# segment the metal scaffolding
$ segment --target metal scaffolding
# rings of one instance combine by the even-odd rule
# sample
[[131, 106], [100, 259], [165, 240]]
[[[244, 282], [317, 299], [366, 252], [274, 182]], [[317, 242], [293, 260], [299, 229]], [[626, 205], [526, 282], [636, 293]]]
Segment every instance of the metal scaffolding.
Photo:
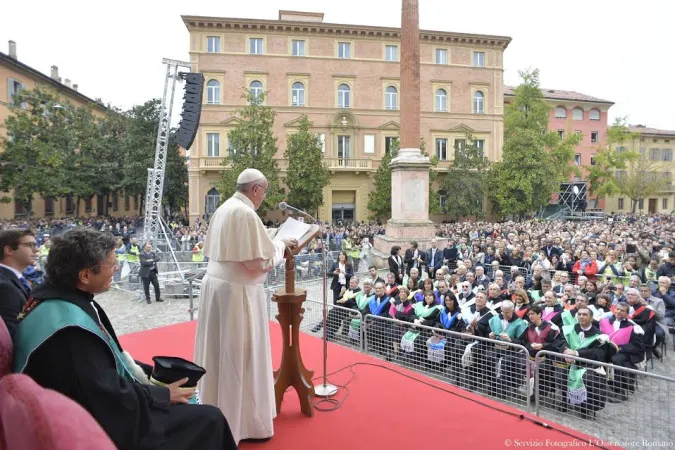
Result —
[[144, 223], [144, 241], [154, 243], [157, 239], [160, 226], [160, 222], [166, 162], [170, 129], [170, 123], [176, 85], [176, 82], [180, 79], [179, 68], [184, 67], [190, 68], [191, 64], [183, 61], [168, 59], [163, 59], [162, 63], [167, 66], [162, 102], [160, 108], [160, 116], [158, 129], [154, 165], [154, 169], [148, 169], [148, 179]]

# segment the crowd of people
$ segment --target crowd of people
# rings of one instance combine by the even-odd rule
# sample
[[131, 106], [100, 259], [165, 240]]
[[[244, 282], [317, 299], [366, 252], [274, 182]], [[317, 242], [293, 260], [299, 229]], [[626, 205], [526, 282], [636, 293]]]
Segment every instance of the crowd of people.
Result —
[[[651, 357], [662, 358], [661, 350], [675, 324], [675, 260], [672, 215], [648, 216], [613, 216], [594, 222], [544, 221], [444, 223], [437, 225], [437, 236], [425, 250], [412, 241], [408, 248], [392, 247], [385, 279], [379, 277], [371, 259], [374, 236], [385, 233], [383, 224], [323, 224], [323, 238], [314, 242], [297, 259], [310, 258], [328, 250], [339, 256], [330, 260], [328, 273], [334, 304], [344, 307], [332, 310], [326, 332], [332, 341], [340, 334], [356, 340], [360, 335], [360, 321], [346, 316], [344, 308], [358, 310], [362, 314], [398, 319], [393, 326], [387, 321], [374, 321], [366, 331], [370, 345], [387, 359], [414, 358], [426, 367], [447, 372], [456, 382], [471, 390], [480, 387], [497, 396], [509, 396], [524, 385], [525, 361], [515, 348], [417, 327], [416, 325], [523, 345], [532, 357], [541, 349], [636, 369]], [[117, 279], [123, 262], [140, 265], [140, 257], [147, 252], [150, 266], [157, 260], [151, 249], [143, 249], [136, 239], [143, 218], [46, 219], [1, 222], [1, 230], [20, 230], [30, 227], [37, 232], [16, 237], [3, 248], [19, 250], [4, 252], [0, 264], [25, 267], [21, 275], [29, 290], [42, 282], [42, 268], [48, 257], [52, 237], [79, 226], [112, 233], [116, 237]], [[601, 408], [605, 401], [624, 401], [634, 386], [634, 378], [620, 375], [609, 381], [583, 362], [574, 364], [563, 356], [543, 363], [540, 395], [549, 395], [557, 389], [562, 395], [561, 410], [574, 403], [585, 414]], [[183, 217], [175, 217], [168, 223], [178, 246], [193, 251], [196, 259], [204, 262], [203, 243], [209, 224], [204, 220], [190, 226]], [[577, 395], [566, 383], [572, 377], [581, 381], [586, 393]], [[155, 279], [144, 280], [146, 299], [150, 304], [149, 283], [153, 283], [157, 301], [161, 301]], [[15, 327], [16, 305], [4, 317], [10, 328]], [[35, 236], [35, 245], [20, 251], [24, 236]], [[322, 268], [317, 257], [307, 270], [317, 275]], [[590, 368], [577, 377], [579, 367]], [[600, 336], [589, 345], [588, 338]]]
[[[652, 357], [660, 358], [669, 334], [675, 331], [675, 253], [673, 249], [674, 223], [671, 216], [624, 216], [593, 223], [546, 221], [441, 224], [438, 228], [438, 238], [432, 241], [429, 249], [423, 250], [413, 241], [405, 251], [397, 246], [392, 248], [385, 279], [380, 278], [374, 265], [361, 277], [355, 269], [365, 255], [341, 250], [329, 270], [335, 308], [330, 311], [326, 332], [328, 339], [360, 339], [360, 318], [369, 315], [396, 320], [367, 320], [365, 332], [370, 349], [390, 360], [412, 361], [413, 365], [444, 372], [452, 380], [466, 389], [481, 389], [497, 397], [511, 397], [521, 389], [534, 396], [531, 371], [526, 378], [526, 359], [513, 344], [525, 347], [531, 360], [541, 349], [559, 354], [540, 363], [539, 396], [548, 396], [562, 412], [573, 406], [584, 417], [591, 417], [608, 402], [624, 402], [635, 388], [635, 376], [617, 369], [611, 377], [598, 365], [573, 359], [580, 358], [632, 369], [641, 368]], [[364, 237], [348, 227], [324, 237], [329, 240], [358, 242]], [[349, 309], [358, 310], [361, 316], [350, 317]]]

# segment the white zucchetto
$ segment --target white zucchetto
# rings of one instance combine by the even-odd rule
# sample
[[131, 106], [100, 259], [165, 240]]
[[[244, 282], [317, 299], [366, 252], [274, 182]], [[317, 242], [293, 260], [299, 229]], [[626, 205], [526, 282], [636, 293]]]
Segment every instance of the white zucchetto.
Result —
[[238, 176], [237, 180], [237, 184], [240, 185], [246, 184], [264, 179], [265, 177], [263, 173], [256, 169], [251, 168], [247, 168]]

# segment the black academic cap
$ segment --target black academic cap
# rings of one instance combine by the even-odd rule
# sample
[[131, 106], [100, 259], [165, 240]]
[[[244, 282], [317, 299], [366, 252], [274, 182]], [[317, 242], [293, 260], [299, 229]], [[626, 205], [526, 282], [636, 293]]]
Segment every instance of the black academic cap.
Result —
[[185, 388], [196, 387], [197, 383], [206, 372], [206, 370], [192, 362], [178, 357], [158, 356], [153, 357], [154, 366], [152, 374], [153, 379], [161, 383], [168, 384], [173, 383], [184, 378], [189, 378], [187, 382], [181, 387]]

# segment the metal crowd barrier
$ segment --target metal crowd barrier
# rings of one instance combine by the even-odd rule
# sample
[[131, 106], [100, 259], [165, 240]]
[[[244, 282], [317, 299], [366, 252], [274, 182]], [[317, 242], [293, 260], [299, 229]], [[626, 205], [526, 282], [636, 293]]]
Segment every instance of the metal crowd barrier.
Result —
[[[566, 355], [577, 366], [583, 365], [587, 368], [582, 378], [586, 392], [585, 400], [581, 402], [583, 396], [573, 395], [575, 406], [567, 401], [569, 369], [559, 364], [564, 362], [561, 354], [542, 350], [537, 353], [532, 368], [534, 380], [535, 414], [560, 423], [608, 442], [623, 442], [625, 447], [652, 447], [644, 443], [669, 443], [672, 447], [675, 434], [675, 379], [643, 371]], [[618, 390], [624, 391], [626, 396], [619, 400]]]
[[[357, 310], [338, 305], [327, 304], [327, 310], [326, 329], [328, 341], [340, 344], [349, 348], [360, 351], [362, 342], [360, 330], [360, 324], [363, 323], [363, 315]], [[301, 331], [323, 339], [323, 301], [307, 300], [304, 304], [305, 311], [301, 325]]]
[[527, 392], [526, 374], [529, 362], [527, 350], [521, 345], [470, 335], [368, 314], [364, 317], [362, 331], [365, 352], [383, 358], [395, 364], [428, 374], [434, 377], [462, 388], [485, 396], [497, 398], [503, 402], [527, 411], [531, 410], [531, 399]]

